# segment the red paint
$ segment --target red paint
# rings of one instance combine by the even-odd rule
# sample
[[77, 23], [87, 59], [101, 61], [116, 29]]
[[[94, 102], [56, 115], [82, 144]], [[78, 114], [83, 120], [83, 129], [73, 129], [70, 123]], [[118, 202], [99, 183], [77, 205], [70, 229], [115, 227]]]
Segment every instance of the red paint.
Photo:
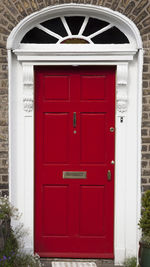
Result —
[[[115, 127], [115, 71], [114, 67], [89, 67], [45, 68], [40, 67], [35, 69], [35, 251], [42, 257], [61, 257], [84, 258], [113, 258], [114, 204], [114, 166], [110, 163], [114, 158], [115, 133], [110, 132], [110, 127]], [[87, 171], [87, 179], [63, 179], [63, 171]], [[77, 115], [77, 126], [73, 129], [73, 114], [75, 111]], [[112, 181], [107, 180], [107, 170], [111, 170], [112, 176]], [[73, 130], [77, 131], [76, 135]]]

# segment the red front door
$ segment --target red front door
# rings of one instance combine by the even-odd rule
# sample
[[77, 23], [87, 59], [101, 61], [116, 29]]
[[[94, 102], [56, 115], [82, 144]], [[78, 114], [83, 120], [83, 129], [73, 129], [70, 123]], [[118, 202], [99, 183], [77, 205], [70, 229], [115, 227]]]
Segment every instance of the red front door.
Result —
[[61, 257], [84, 258], [113, 258], [114, 201], [114, 167], [111, 163], [114, 158], [114, 154], [115, 134], [113, 130], [115, 127], [115, 71], [114, 67], [82, 67], [42, 68], [35, 68], [35, 252], [42, 257]]

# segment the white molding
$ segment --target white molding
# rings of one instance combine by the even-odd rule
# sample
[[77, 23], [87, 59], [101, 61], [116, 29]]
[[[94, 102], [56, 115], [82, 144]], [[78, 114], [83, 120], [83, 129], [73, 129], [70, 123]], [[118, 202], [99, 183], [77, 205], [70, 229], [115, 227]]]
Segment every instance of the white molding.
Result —
[[121, 45], [119, 48], [119, 45], [83, 45], [79, 44], [75, 45], [64, 44], [60, 46], [58, 45], [47, 45], [43, 46], [39, 45], [21, 45], [20, 49], [16, 49], [12, 51], [16, 54], [18, 60], [22, 62], [34, 62], [38, 61], [39, 62], [41, 61], [46, 63], [47, 62], [57, 62], [59, 57], [60, 61], [69, 62], [73, 60], [75, 61], [88, 62], [86, 61], [92, 62], [96, 62], [94, 63], [101, 61], [105, 62], [110, 61], [114, 62], [121, 61], [129, 61], [133, 60], [133, 56], [135, 55], [137, 51], [135, 48], [128, 45]]
[[[70, 54], [71, 52], [78, 53], [83, 51], [88, 52], [93, 52], [94, 54], [94, 50], [97, 53], [107, 52], [110, 53], [114, 52], [117, 53], [123, 52], [124, 53], [134, 53], [138, 50], [134, 45], [128, 44], [87, 44], [89, 45], [83, 44], [62, 44], [60, 45], [56, 43], [57, 44], [29, 44], [21, 43], [18, 48], [12, 50], [19, 53], [19, 51], [24, 52], [47, 52], [53, 52], [57, 53], [61, 51], [61, 52], [65, 53], [69, 52]], [[74, 35], [74, 36], [78, 37], [75, 35]]]
[[33, 110], [33, 101], [34, 103], [33, 98], [33, 87], [34, 83], [33, 78], [33, 66], [28, 64], [23, 64], [23, 96], [24, 94], [23, 99], [23, 107], [26, 115], [31, 115], [31, 113]]
[[96, 17], [106, 21], [109, 23], [113, 24], [117, 27], [126, 35], [129, 40], [130, 44], [133, 44], [138, 50], [138, 48], [142, 48], [142, 43], [139, 31], [138, 30], [134, 23], [129, 19], [120, 13], [104, 7], [92, 5], [77, 4], [71, 3], [73, 4], [67, 4], [52, 6], [47, 7], [26, 17], [14, 28], [8, 38], [7, 43], [7, 49], [17, 49], [19, 46], [20, 42], [25, 34], [32, 28], [36, 25], [40, 23], [56, 16], [63, 16], [68, 14], [71, 15], [83, 15], [88, 16], [90, 13], [90, 16]]
[[[138, 140], [137, 149], [137, 184], [136, 182], [137, 190], [137, 200], [136, 219], [136, 224], [138, 225], [141, 215], [141, 125], [142, 107], [142, 78], [141, 78], [143, 74], [143, 58], [144, 52], [142, 48], [139, 52], [138, 59], [138, 64], [139, 68], [138, 73], [138, 87], [137, 106], [138, 112], [137, 110], [138, 116], [137, 121], [137, 130], [138, 134], [137, 138]], [[137, 241], [137, 248], [139, 245], [139, 241], [141, 237], [141, 228], [140, 230], [138, 226], [137, 231], [137, 238], [136, 243]], [[138, 250], [137, 253], [137, 258], [139, 261], [138, 256]], [[140, 117], [139, 115], [140, 113], [141, 115]]]
[[33, 85], [33, 67], [31, 65], [27, 64], [23, 64], [23, 79], [24, 89], [26, 90], [30, 89]]
[[126, 112], [127, 112], [128, 96], [127, 87], [128, 89], [128, 63], [124, 63], [122, 64], [118, 64], [117, 67], [117, 79], [116, 83], [117, 91], [117, 96], [116, 98], [117, 102], [117, 106], [118, 116], [125, 116]]
[[86, 41], [90, 44], [87, 45], [92, 44], [93, 44], [92, 40], [88, 37], [77, 35], [69, 35], [69, 36], [62, 38], [57, 42], [57, 46], [58, 44], [62, 46], [63, 45], [65, 44], [62, 44], [62, 42], [71, 38], [78, 38]]
[[32, 112], [33, 110], [33, 97], [28, 98], [30, 97], [26, 98], [28, 97], [24, 97], [23, 101], [24, 103], [24, 111], [28, 113]]

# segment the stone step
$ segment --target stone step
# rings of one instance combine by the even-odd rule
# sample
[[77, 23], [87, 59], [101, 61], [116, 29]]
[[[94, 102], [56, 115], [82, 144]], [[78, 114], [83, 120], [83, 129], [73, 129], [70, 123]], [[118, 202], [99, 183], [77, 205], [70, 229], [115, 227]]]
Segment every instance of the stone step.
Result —
[[[81, 264], [84, 263], [88, 263], [86, 267], [90, 267], [90, 265], [89, 263], [94, 263], [93, 265], [91, 264], [91, 267], [122, 267], [120, 266], [114, 266], [114, 262], [113, 260], [99, 259], [62, 259], [46, 258], [42, 258], [41, 261], [42, 267], [61, 267], [73, 267], [73, 265], [72, 263], [77, 263], [74, 266], [77, 267], [85, 267], [85, 264]], [[55, 264], [53, 264], [53, 266], [52, 265], [52, 261], [54, 263], [61, 263], [59, 264], [61, 265]], [[61, 264], [62, 262], [65, 264]], [[69, 265], [68, 263], [70, 263], [70, 266]], [[80, 264], [77, 264], [78, 263]]]

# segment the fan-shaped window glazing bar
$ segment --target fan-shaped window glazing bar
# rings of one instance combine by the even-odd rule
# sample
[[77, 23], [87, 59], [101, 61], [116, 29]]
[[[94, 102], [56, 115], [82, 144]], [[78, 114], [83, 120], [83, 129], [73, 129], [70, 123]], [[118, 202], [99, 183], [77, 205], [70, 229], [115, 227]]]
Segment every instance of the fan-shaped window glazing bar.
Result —
[[68, 36], [71, 36], [72, 34], [65, 18], [66, 17], [61, 17], [62, 22], [68, 34]]
[[79, 32], [79, 35], [82, 35], [87, 25], [89, 18], [90, 17], [85, 17], [85, 18]]
[[92, 38], [104, 32], [113, 27], [112, 23], [111, 25], [110, 23], [109, 25], [103, 28], [98, 31], [97, 31], [94, 33], [88, 36], [90, 38]]
[[125, 34], [118, 28], [113, 24], [103, 20], [98, 19], [93, 17], [85, 16], [80, 15], [72, 16], [67, 15], [67, 16], [58, 17], [48, 20], [37, 25], [24, 36], [21, 43], [50, 43], [55, 44], [53, 43], [62, 44], [80, 44], [78, 43], [85, 44], [125, 44], [129, 43], [129, 41]]
[[37, 28], [52, 36], [58, 39], [58, 41], [61, 37], [61, 36], [50, 30], [39, 24], [39, 25], [36, 26]]

